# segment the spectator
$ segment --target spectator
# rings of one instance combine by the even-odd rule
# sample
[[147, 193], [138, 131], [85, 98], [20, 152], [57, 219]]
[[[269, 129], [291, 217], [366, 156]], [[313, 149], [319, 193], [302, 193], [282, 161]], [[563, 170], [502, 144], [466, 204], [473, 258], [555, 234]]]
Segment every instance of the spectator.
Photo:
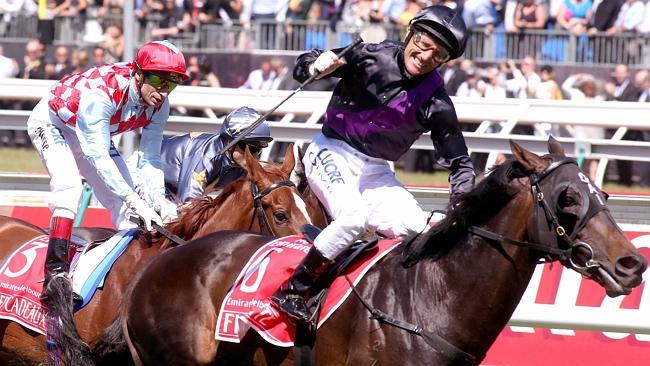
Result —
[[480, 84], [484, 84], [483, 80], [479, 80], [478, 71], [476, 68], [472, 67], [466, 71], [466, 75], [467, 79], [462, 83], [460, 85], [457, 91], [456, 96], [463, 97], [482, 97], [482, 90], [485, 88]]
[[595, 9], [588, 33], [589, 35], [593, 35], [599, 32], [604, 32], [613, 27], [623, 2], [623, 0], [603, 0], [594, 4]]
[[260, 67], [250, 72], [247, 79], [244, 83], [240, 88], [246, 89], [261, 90], [271, 90], [273, 86], [273, 81], [276, 75], [275, 71], [271, 67], [270, 61], [265, 58], [260, 61]]
[[449, 95], [456, 95], [459, 87], [467, 78], [466, 71], [473, 67], [474, 65], [473, 61], [466, 59], [461, 59], [461, 61], [456, 60], [452, 60], [447, 63], [443, 72], [442, 72], [445, 83], [445, 89], [448, 91]]
[[184, 30], [183, 27], [183, 11], [176, 6], [175, 0], [164, 0], [163, 7], [159, 12], [161, 18], [158, 24], [158, 27], [151, 30], [151, 37], [155, 40], [161, 40], [175, 36]]
[[490, 0], [467, 0], [464, 4], [462, 15], [468, 29], [479, 27], [484, 27], [487, 32], [492, 31], [495, 26], [499, 23], [498, 13], [494, 2]]
[[407, 0], [384, 0], [379, 10], [370, 13], [370, 17], [375, 21], [388, 23], [392, 25], [396, 25], [400, 24], [400, 17], [407, 7]]
[[218, 7], [218, 11], [219, 17], [226, 25], [232, 24], [233, 21], [239, 21], [244, 7], [243, 0], [220, 0]]
[[124, 0], [102, 0], [102, 4], [98, 11], [98, 17], [103, 18], [107, 16], [107, 15], [113, 17], [118, 17], [122, 15], [124, 6]]
[[48, 79], [57, 80], [61, 80], [64, 76], [73, 72], [73, 68], [70, 61], [69, 52], [68, 48], [64, 46], [60, 46], [55, 49], [54, 56], [54, 63], [50, 63], [46, 65], [46, 74]]
[[8, 57], [4, 55], [4, 48], [0, 44], [0, 78], [14, 78], [18, 75], [19, 71], [19, 66], [16, 60], [12, 58]]
[[586, 32], [592, 13], [593, 2], [590, 0], [564, 0], [559, 9], [556, 19], [557, 24], [563, 29], [568, 31], [576, 35], [582, 34]]
[[241, 17], [241, 20], [245, 29], [250, 29], [250, 21], [253, 20], [262, 21], [260, 25], [260, 32], [259, 36], [260, 46], [263, 49], [276, 49], [275, 41], [275, 26], [274, 21], [277, 20], [284, 21], [285, 13], [279, 14], [280, 3], [275, 0], [249, 0], [244, 2], [244, 6]]
[[[574, 100], [603, 100], [603, 96], [598, 94], [596, 80], [592, 75], [579, 73], [568, 77], [562, 84], [562, 89], [569, 99]], [[583, 141], [593, 139], [605, 139], [605, 129], [601, 127], [576, 125], [578, 126], [572, 126], [572, 134], [575, 139], [579, 141]], [[583, 168], [591, 179], [595, 181], [597, 168], [598, 164], [597, 160], [591, 159], [587, 159], [583, 164]]]
[[188, 64], [188, 73], [190, 77], [187, 83], [192, 86], [220, 87], [220, 81], [212, 69], [212, 65], [208, 57], [204, 55], [198, 56], [193, 55], [189, 57]]
[[605, 84], [605, 89], [607, 97], [607, 100], [626, 101], [637, 101], [640, 93], [634, 86], [630, 79], [630, 74], [629, 67], [624, 64], [617, 64], [612, 74], [613, 80]]
[[537, 4], [534, 0], [522, 0], [516, 5], [514, 24], [517, 30], [536, 29], [544, 29], [546, 22], [546, 12], [544, 8], [541, 4]]
[[110, 62], [118, 62], [122, 60], [124, 53], [125, 42], [121, 26], [114, 24], [109, 24], [106, 28], [104, 32], [104, 40], [101, 46], [106, 50], [107, 54], [107, 60]]
[[[634, 77], [634, 84], [639, 93], [638, 102], [643, 103], [650, 102], [650, 71], [646, 70], [639, 70]], [[650, 186], [650, 163], [637, 161], [632, 162], [633, 168], [639, 176], [639, 183], [644, 186]], [[629, 131], [632, 133], [632, 137], [637, 140], [642, 141], [650, 142], [650, 131], [646, 130], [641, 131]]]
[[103, 47], [99, 46], [95, 46], [92, 51], [93, 58], [92, 61], [92, 65], [95, 66], [103, 65], [109, 63], [107, 59], [106, 51]]
[[322, 12], [322, 8], [320, 2], [314, 1], [311, 6], [307, 15], [307, 28], [305, 34], [305, 49], [317, 48], [322, 49], [326, 49], [326, 37], [325, 28], [318, 24], [319, 19], [321, 18]]
[[642, 23], [644, 18], [645, 7], [643, 2], [639, 0], [627, 0], [622, 5], [613, 26], [606, 30], [606, 35], [613, 35], [618, 33], [635, 32]]
[[641, 23], [637, 28], [638, 32], [644, 34], [642, 35], [647, 35], [650, 31], [650, 3], [646, 2], [643, 19]]
[[[554, 71], [552, 67], [548, 65], [545, 65], [540, 68], [540, 80], [533, 96], [535, 99], [552, 100], [561, 100], [563, 97], [561, 89], [554, 77]], [[557, 137], [570, 135], [563, 126], [557, 124], [543, 123], [539, 123], [535, 125], [538, 132], [541, 131], [546, 135], [551, 135]]]
[[507, 98], [505, 87], [502, 85], [502, 81], [500, 77], [500, 72], [498, 67], [493, 65], [488, 67], [485, 71], [485, 75], [483, 79], [483, 83], [482, 87], [483, 91], [483, 97], [488, 98]]
[[293, 76], [289, 69], [281, 58], [276, 56], [271, 59], [270, 62], [272, 70], [275, 72], [275, 77], [273, 81], [272, 90], [281, 90], [281, 84], [285, 81], [289, 79], [293, 79]]
[[[607, 100], [625, 101], [632, 102], [637, 102], [641, 93], [634, 85], [630, 78], [630, 74], [629, 67], [624, 64], [619, 64], [615, 66], [613, 74], [613, 81], [606, 83], [605, 88], [607, 95]], [[616, 168], [618, 175], [618, 182], [623, 185], [632, 186], [632, 166], [631, 162], [623, 160], [616, 160]], [[628, 131], [623, 137], [631, 140], [638, 139], [638, 132], [634, 131]]]
[[398, 24], [403, 27], [407, 27], [412, 18], [419, 12], [422, 8], [421, 2], [417, 0], [408, 0], [406, 6], [404, 10], [400, 15]]
[[512, 60], [509, 60], [503, 65], [504, 69], [503, 71], [506, 75], [506, 89], [514, 98], [530, 98], [534, 96], [538, 85], [540, 81], [540, 77], [535, 72], [536, 60], [531, 56], [525, 56], [522, 61], [521, 65], [521, 69], [517, 68], [515, 64]]
[[45, 59], [44, 46], [38, 39], [33, 39], [28, 41], [25, 48], [24, 65], [20, 76], [24, 79], [46, 79], [45, 68]]
[[71, 60], [72, 68], [72, 72], [77, 72], [85, 69], [89, 67], [89, 59], [88, 52], [84, 49], [77, 49], [73, 51]]
[[540, 68], [540, 75], [539, 73], [540, 80], [535, 91], [534, 98], [538, 99], [553, 100], [559, 100], [563, 99], [562, 93], [560, 87], [555, 79], [553, 67], [548, 65], [545, 65]]
[[[638, 101], [644, 103], [650, 102], [650, 74], [648, 70], [641, 70], [635, 74], [635, 84], [640, 92], [640, 95]], [[645, 140], [650, 142], [650, 139]]]

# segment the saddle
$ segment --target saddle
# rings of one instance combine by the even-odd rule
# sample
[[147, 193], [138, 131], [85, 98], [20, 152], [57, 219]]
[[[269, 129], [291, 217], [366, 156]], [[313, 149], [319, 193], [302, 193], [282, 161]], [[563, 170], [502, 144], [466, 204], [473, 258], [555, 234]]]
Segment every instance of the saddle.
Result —
[[[332, 281], [359, 258], [364, 254], [372, 250], [377, 246], [380, 236], [375, 233], [366, 232], [361, 238], [357, 240], [347, 249], [336, 258], [333, 263], [321, 278], [312, 286], [311, 291], [310, 298], [307, 304], [313, 314], [320, 310], [320, 305], [327, 293], [328, 288]], [[302, 234], [306, 240], [313, 244], [316, 237], [320, 234], [321, 230], [310, 224], [306, 224], [301, 229]], [[313, 318], [318, 320], [318, 315]]]

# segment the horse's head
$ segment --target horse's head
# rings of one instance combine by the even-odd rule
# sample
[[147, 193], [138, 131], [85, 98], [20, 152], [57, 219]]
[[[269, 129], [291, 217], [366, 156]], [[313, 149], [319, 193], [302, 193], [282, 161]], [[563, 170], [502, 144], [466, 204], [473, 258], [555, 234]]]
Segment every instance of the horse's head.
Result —
[[566, 157], [561, 144], [551, 137], [548, 142], [549, 154], [541, 157], [525, 149], [511, 141], [511, 148], [516, 162], [520, 165], [523, 175], [527, 176], [533, 197], [533, 210], [528, 228], [528, 236], [532, 242], [550, 246], [549, 255], [558, 259], [566, 266], [594, 280], [603, 286], [610, 297], [631, 293], [631, 289], [641, 283], [643, 273], [647, 266], [647, 261], [627, 238], [614, 220], [606, 203], [607, 195], [594, 185], [579, 168], [575, 160]]
[[242, 157], [235, 157], [236, 162], [247, 171], [247, 176], [251, 183], [251, 192], [254, 203], [254, 213], [261, 231], [266, 231], [277, 236], [294, 234], [298, 233], [303, 225], [311, 222], [307, 210], [305, 203], [299, 194], [295, 185], [288, 179], [294, 167], [295, 161], [291, 143], [285, 154], [283, 164], [279, 166], [272, 164], [262, 164], [253, 157], [247, 149]]

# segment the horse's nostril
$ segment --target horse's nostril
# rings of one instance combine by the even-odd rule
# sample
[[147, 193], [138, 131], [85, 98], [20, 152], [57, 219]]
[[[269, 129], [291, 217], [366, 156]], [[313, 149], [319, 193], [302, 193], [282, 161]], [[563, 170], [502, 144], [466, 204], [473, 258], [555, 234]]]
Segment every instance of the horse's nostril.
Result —
[[638, 275], [642, 274], [645, 270], [647, 266], [647, 262], [644, 258], [632, 255], [619, 258], [616, 263], [616, 271], [629, 276], [634, 275]]

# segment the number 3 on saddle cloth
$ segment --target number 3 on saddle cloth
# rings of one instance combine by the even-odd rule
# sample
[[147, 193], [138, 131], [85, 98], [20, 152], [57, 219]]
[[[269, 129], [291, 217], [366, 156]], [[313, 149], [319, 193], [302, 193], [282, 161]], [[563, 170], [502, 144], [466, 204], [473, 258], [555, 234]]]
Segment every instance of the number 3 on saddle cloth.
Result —
[[[48, 235], [43, 235], [30, 240], [18, 248], [0, 267], [0, 318], [15, 321], [23, 326], [41, 334], [46, 334], [45, 310], [40, 301], [44, 275], [44, 266], [48, 243]], [[129, 242], [134, 238], [138, 231], [132, 229], [118, 232], [100, 245], [92, 246], [92, 250], [87, 250], [86, 241], [73, 235], [70, 247], [75, 249], [71, 262], [72, 286], [74, 291], [83, 297], [83, 302], [80, 308], [88, 304], [97, 288], [102, 286], [105, 277], [114, 262], [125, 250]]]
[[[249, 329], [253, 328], [267, 341], [277, 346], [292, 347], [295, 339], [295, 325], [288, 317], [281, 313], [271, 304], [270, 297], [290, 276], [311, 247], [313, 245], [301, 236], [295, 235], [277, 239], [268, 243], [256, 251], [238, 276], [222, 303], [217, 322], [215, 338], [221, 341], [239, 343]], [[399, 239], [381, 240], [376, 245], [359, 254], [358, 258], [350, 264], [342, 264], [342, 270], [328, 288], [325, 300], [322, 301], [317, 327], [321, 326], [347, 298], [352, 290], [345, 277], [346, 275], [355, 286], [371, 267], [401, 243]], [[332, 265], [335, 269], [338, 263]]]

